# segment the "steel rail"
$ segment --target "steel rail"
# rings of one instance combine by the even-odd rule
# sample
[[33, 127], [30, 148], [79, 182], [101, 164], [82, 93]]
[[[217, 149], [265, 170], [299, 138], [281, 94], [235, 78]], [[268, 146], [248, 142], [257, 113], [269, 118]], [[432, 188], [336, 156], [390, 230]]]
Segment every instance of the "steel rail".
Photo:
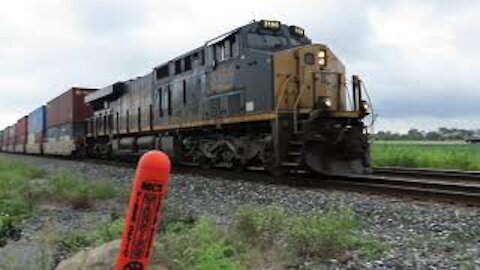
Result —
[[[179, 166], [175, 168], [174, 173], [183, 174], [193, 174], [220, 177], [224, 179], [260, 182], [270, 185], [282, 185], [302, 189], [317, 189], [328, 188], [352, 190], [364, 193], [389, 194], [394, 196], [407, 197], [423, 200], [443, 201], [473, 205], [480, 205], [480, 173], [446, 170], [411, 169], [401, 168], [376, 168], [372, 174], [360, 175], [326, 176], [322, 176], [306, 173], [298, 174], [290, 174], [279, 177], [267, 174], [258, 167], [253, 170], [247, 170], [243, 172], [237, 172], [219, 169], [204, 170], [196, 167]], [[78, 160], [66, 159], [72, 161], [102, 165], [133, 168], [135, 163], [127, 161], [122, 162], [109, 160], [93, 159]], [[57, 157], [43, 157], [38, 158], [60, 159]]]
[[449, 177], [477, 179], [480, 181], [480, 171], [467, 171], [448, 169], [441, 169], [419, 168], [392, 167], [378, 167], [373, 170], [374, 174], [381, 174], [404, 175], [412, 175], [421, 176], [442, 177], [451, 178]]

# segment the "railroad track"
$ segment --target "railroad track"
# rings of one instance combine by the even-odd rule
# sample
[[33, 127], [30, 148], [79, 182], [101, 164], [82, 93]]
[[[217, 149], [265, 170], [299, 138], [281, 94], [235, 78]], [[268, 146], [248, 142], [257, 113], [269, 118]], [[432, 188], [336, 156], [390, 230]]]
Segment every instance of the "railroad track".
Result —
[[446, 180], [450, 181], [461, 180], [466, 181], [470, 181], [474, 183], [480, 183], [480, 171], [466, 171], [443, 169], [412, 168], [390, 167], [379, 167], [374, 169], [374, 175], [384, 175], [401, 176], [410, 177], [412, 176], [428, 178], [434, 178]]
[[358, 191], [364, 193], [377, 193], [423, 200], [443, 201], [453, 203], [458, 203], [470, 205], [480, 205], [480, 172], [470, 172], [446, 170], [411, 169], [401, 168], [376, 168], [372, 174], [366, 175], [322, 176], [307, 174], [285, 175], [281, 177], [277, 177], [264, 173], [258, 168], [241, 173], [222, 170], [214, 170], [210, 172], [194, 169], [196, 173], [213, 175], [217, 177], [221, 175], [222, 178], [239, 179], [251, 179], [248, 181], [260, 181], [269, 184], [287, 185], [297, 188], [309, 189], [316, 188], [329, 188], [351, 190]]
[[[315, 188], [330, 188], [350, 190], [366, 193], [377, 193], [423, 200], [443, 201], [453, 203], [459, 203], [471, 205], [480, 205], [480, 172], [475, 172], [448, 170], [416, 169], [410, 168], [387, 167], [375, 168], [372, 173], [367, 175], [321, 176], [313, 175], [303, 172], [299, 174], [292, 174], [279, 177], [268, 174], [262, 167], [251, 167], [242, 173], [223, 169], [216, 169], [204, 170], [197, 167], [185, 166], [178, 166], [173, 169], [175, 173], [197, 174], [212, 177], [220, 177], [233, 180], [242, 180], [262, 182], [266, 184], [274, 184], [283, 185], [306, 189]], [[94, 159], [86, 161], [93, 163], [134, 168], [136, 163]]]
[[[197, 167], [179, 166], [174, 168], [175, 173], [197, 174], [212, 177], [219, 177], [232, 180], [243, 180], [275, 185], [284, 185], [302, 189], [323, 188], [332, 188], [358, 191], [364, 193], [389, 194], [395, 196], [416, 198], [422, 200], [436, 200], [457, 203], [480, 205], [480, 172], [474, 172], [447, 170], [418, 169], [389, 167], [375, 168], [372, 174], [366, 175], [324, 176], [313, 175], [306, 173], [285, 175], [280, 177], [272, 176], [257, 168], [241, 172], [236, 172], [223, 169], [217, 169], [203, 170]], [[87, 159], [82, 162], [134, 168], [135, 162], [121, 162], [109, 160]]]
[[476, 172], [445, 170], [415, 169], [405, 168], [384, 167], [382, 168], [376, 168], [371, 175], [352, 175], [337, 177], [328, 181], [332, 183], [330, 184], [343, 186], [350, 188], [383, 192], [403, 196], [412, 196], [421, 199], [430, 200], [432, 199], [458, 203], [463, 203], [480, 205], [480, 172]]

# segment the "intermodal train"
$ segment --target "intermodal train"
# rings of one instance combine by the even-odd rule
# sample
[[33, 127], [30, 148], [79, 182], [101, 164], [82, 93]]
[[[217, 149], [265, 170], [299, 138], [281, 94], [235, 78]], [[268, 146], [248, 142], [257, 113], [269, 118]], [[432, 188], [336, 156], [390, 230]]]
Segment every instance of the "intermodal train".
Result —
[[74, 87], [0, 132], [2, 151], [32, 154], [72, 156], [76, 157], [117, 158], [137, 157], [150, 149], [159, 149], [167, 153], [175, 163], [194, 165], [204, 168], [221, 167], [240, 170], [249, 166], [262, 167], [275, 174], [301, 170], [306, 170], [321, 174], [362, 174], [370, 171], [369, 135], [364, 120], [370, 113], [369, 103], [361, 96], [365, 96], [362, 82], [357, 75], [347, 82], [345, 66], [328, 46], [311, 42], [301, 27], [283, 24], [278, 21], [262, 20], [255, 21], [207, 41], [203, 45], [155, 67], [146, 75], [125, 81], [121, 81], [100, 89]]

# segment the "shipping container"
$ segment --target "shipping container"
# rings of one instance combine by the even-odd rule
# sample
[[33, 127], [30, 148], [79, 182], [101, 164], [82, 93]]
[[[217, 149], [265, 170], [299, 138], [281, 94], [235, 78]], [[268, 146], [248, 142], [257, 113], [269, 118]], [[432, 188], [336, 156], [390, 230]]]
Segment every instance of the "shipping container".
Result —
[[28, 119], [28, 135], [26, 148], [26, 152], [30, 154], [43, 154], [43, 148], [42, 146], [46, 132], [46, 126], [47, 122], [46, 113], [46, 106], [41, 106], [29, 114]]
[[85, 121], [85, 119], [91, 117], [93, 114], [93, 110], [90, 105], [85, 103], [85, 96], [96, 91], [96, 89], [78, 88], [72, 88], [66, 92], [51, 101], [47, 105], [47, 126], [48, 128], [70, 123], [77, 123]]
[[4, 130], [0, 130], [0, 151], [3, 151], [4, 133]]
[[15, 144], [16, 135], [15, 137], [16, 131], [16, 123], [8, 128], [8, 138], [7, 151], [10, 152], [14, 152]]
[[25, 146], [27, 141], [28, 131], [28, 116], [26, 116], [18, 120], [18, 121], [16, 125], [15, 144], [14, 152], [20, 153], [24, 153], [25, 151]]
[[2, 146], [3, 144], [2, 150], [5, 152], [7, 152], [8, 147], [9, 143], [9, 131], [10, 127], [6, 127], [4, 130], [4, 136]]
[[3, 139], [1, 143], [2, 145], [2, 151], [5, 152], [7, 151], [8, 141], [9, 131], [9, 127], [6, 127], [3, 131]]
[[85, 103], [85, 97], [90, 94], [96, 91], [96, 89], [76, 88], [72, 88], [47, 104], [47, 127], [45, 143], [43, 145], [43, 150], [44, 154], [69, 156], [72, 155], [81, 155], [85, 154], [86, 148], [85, 136], [86, 128], [86, 120], [93, 116], [93, 109], [90, 105]]

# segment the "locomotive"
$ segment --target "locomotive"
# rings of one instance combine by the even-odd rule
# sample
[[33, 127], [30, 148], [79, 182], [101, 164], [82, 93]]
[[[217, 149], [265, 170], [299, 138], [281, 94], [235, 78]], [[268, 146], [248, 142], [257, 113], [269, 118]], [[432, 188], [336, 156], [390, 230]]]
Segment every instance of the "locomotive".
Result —
[[369, 104], [362, 99], [362, 82], [358, 76], [353, 76], [350, 91], [347, 82], [344, 65], [327, 45], [312, 43], [301, 27], [282, 24], [278, 21], [263, 20], [255, 21], [207, 41], [201, 46], [155, 67], [149, 74], [126, 81], [121, 81], [95, 91], [80, 91], [84, 104], [91, 109], [90, 115], [84, 115], [84, 128], [77, 127], [68, 149], [57, 153], [73, 153], [77, 155], [108, 158], [123, 157], [135, 157], [152, 149], [158, 149], [167, 153], [175, 163], [194, 165], [204, 168], [221, 167], [240, 170], [249, 166], [262, 167], [275, 174], [304, 170], [326, 175], [361, 174], [369, 172], [370, 168], [369, 134], [363, 120], [369, 113]]

